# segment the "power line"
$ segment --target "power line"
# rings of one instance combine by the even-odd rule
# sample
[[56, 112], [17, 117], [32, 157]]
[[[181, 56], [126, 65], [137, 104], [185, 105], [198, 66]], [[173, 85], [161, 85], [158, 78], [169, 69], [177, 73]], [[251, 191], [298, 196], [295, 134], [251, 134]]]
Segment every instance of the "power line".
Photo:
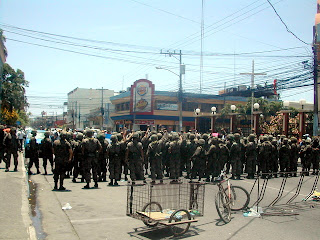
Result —
[[307, 45], [311, 45], [302, 40], [295, 34], [290, 30], [286, 24], [282, 19], [280, 15], [278, 13], [275, 8], [269, 0], [267, 0], [270, 5], [273, 9], [276, 14], [282, 23], [285, 27], [287, 31], [288, 32], [294, 36], [296, 38], [303, 43]]

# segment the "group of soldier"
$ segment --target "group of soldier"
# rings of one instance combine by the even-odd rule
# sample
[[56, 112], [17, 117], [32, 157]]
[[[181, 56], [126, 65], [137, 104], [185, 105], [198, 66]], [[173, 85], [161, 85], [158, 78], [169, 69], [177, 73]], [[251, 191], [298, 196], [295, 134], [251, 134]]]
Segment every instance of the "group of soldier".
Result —
[[[81, 182], [86, 182], [85, 188], [90, 188], [91, 178], [94, 183], [94, 187], [98, 187], [98, 182], [107, 180], [107, 172], [109, 172], [110, 186], [117, 186], [122, 176], [126, 182], [129, 175], [133, 185], [138, 180], [146, 181], [146, 176], [151, 177], [151, 183], [155, 184], [157, 179], [161, 184], [164, 177], [169, 177], [172, 183], [177, 183], [180, 177], [188, 178], [192, 181], [196, 180], [217, 181], [221, 171], [231, 172], [233, 179], [240, 179], [241, 174], [246, 173], [247, 178], [254, 178], [257, 173], [261, 174], [262, 178], [269, 178], [281, 176], [297, 176], [298, 159], [301, 158], [302, 173], [308, 175], [312, 166], [314, 174], [318, 174], [320, 150], [319, 141], [317, 137], [313, 139], [305, 139], [300, 142], [294, 137], [289, 139], [284, 136], [275, 137], [271, 135], [265, 135], [258, 138], [255, 134], [251, 134], [246, 138], [239, 133], [214, 136], [210, 134], [168, 132], [165, 130], [157, 131], [116, 132], [112, 134], [109, 143], [105, 137], [105, 133], [101, 133], [94, 137], [93, 131], [89, 129], [83, 133], [77, 133], [62, 131], [58, 139], [53, 142], [49, 132], [45, 132], [45, 137], [39, 145], [36, 141], [36, 131], [32, 131], [32, 136], [25, 150], [25, 157], [29, 158], [28, 173], [32, 174], [31, 169], [34, 163], [39, 175], [39, 158], [43, 159], [44, 174], [47, 174], [47, 165], [49, 160], [55, 184], [54, 189], [65, 190], [63, 185], [64, 179], [73, 176], [72, 182], [76, 182], [81, 174]], [[9, 168], [11, 155], [13, 155], [15, 167], [17, 171], [19, 142], [16, 138], [16, 128], [12, 128], [10, 133], [0, 132], [3, 146], [0, 152], [0, 157], [6, 161], [6, 172]]]

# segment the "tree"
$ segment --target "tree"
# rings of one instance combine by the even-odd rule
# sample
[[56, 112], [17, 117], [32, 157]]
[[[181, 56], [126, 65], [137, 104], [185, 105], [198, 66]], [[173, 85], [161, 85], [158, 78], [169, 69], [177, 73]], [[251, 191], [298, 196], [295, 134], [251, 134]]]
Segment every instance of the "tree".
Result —
[[16, 72], [9, 64], [5, 63], [2, 74], [2, 84], [1, 99], [2, 101], [1, 110], [3, 121], [8, 125], [12, 125], [18, 120], [20, 112], [22, 117], [23, 115], [22, 113], [28, 105], [27, 99], [25, 95], [25, 87], [28, 87], [29, 82], [25, 80], [24, 72], [19, 69], [18, 68]]

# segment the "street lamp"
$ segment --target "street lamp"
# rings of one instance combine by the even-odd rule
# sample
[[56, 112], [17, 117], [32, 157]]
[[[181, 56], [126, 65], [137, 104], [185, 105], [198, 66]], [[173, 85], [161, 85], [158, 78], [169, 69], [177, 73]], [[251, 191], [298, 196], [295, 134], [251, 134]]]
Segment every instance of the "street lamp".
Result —
[[257, 110], [258, 110], [260, 106], [259, 103], [255, 103], [254, 105], [254, 109]]
[[197, 108], [195, 111], [196, 116], [195, 117], [195, 130], [197, 130], [198, 121], [198, 117], [201, 111], [200, 108]]
[[215, 123], [215, 119], [216, 111], [217, 110], [215, 106], [211, 107], [212, 116], [211, 117], [211, 132], [214, 133], [214, 131], [215, 125], [214, 127]]
[[230, 107], [233, 113], [236, 109], [236, 106], [235, 105], [231, 105]]
[[290, 102], [286, 100], [282, 102], [284, 103], [283, 104], [284, 108], [288, 108], [290, 104]]
[[182, 74], [185, 74], [185, 65], [182, 65], [181, 62], [181, 51], [180, 54], [180, 74], [178, 74], [174, 72], [169, 69], [160, 67], [156, 67], [156, 69], [160, 69], [168, 71], [174, 74], [179, 77], [179, 82], [178, 99], [179, 117], [179, 131], [182, 131], [183, 124], [182, 107], [183, 94], [182, 87]]

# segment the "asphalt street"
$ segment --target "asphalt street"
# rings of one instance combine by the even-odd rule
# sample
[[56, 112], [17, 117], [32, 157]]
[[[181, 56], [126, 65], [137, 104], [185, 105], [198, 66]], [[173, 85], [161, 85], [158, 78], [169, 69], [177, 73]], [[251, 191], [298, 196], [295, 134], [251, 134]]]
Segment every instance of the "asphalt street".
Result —
[[[121, 182], [119, 187], [109, 187], [106, 182], [99, 184], [99, 189], [82, 190], [84, 183], [72, 183], [71, 179], [65, 179], [65, 186], [70, 191], [53, 191], [53, 174], [45, 175], [40, 174], [29, 176], [31, 193], [34, 194], [30, 197], [29, 214], [34, 227], [30, 226], [30, 219], [26, 219], [28, 206], [28, 202], [26, 194], [27, 184], [21, 164], [18, 173], [13, 172], [5, 173], [2, 162], [0, 170], [2, 201], [1, 200], [2, 211], [0, 225], [1, 239], [30, 239], [30, 229], [35, 229], [38, 239], [106, 239], [110, 240], [117, 239], [174, 239], [169, 228], [147, 228], [142, 221], [126, 216], [127, 182]], [[294, 239], [319, 239], [320, 208], [317, 203], [307, 205], [300, 203], [310, 192], [316, 176], [308, 176], [303, 179], [301, 191], [295, 200], [295, 208], [291, 207], [285, 212], [292, 214], [288, 216], [265, 216], [258, 218], [243, 216], [243, 212], [233, 212], [231, 223], [225, 224], [219, 219], [214, 202], [215, 197], [218, 187], [214, 185], [205, 185], [204, 216], [198, 218], [198, 222], [192, 223], [189, 231], [177, 239]], [[265, 211], [277, 214], [278, 210], [267, 210], [266, 207], [277, 197], [283, 178], [269, 179], [263, 199], [259, 205]], [[300, 177], [293, 177], [287, 179], [281, 200], [276, 205], [284, 204], [293, 196], [299, 181]], [[250, 207], [258, 198], [258, 184], [243, 178], [243, 180], [233, 180], [231, 184], [242, 186], [250, 192], [254, 184], [251, 196]], [[68, 203], [73, 208], [69, 210], [62, 210], [63, 206]], [[259, 190], [263, 185], [263, 180], [259, 180]]]

